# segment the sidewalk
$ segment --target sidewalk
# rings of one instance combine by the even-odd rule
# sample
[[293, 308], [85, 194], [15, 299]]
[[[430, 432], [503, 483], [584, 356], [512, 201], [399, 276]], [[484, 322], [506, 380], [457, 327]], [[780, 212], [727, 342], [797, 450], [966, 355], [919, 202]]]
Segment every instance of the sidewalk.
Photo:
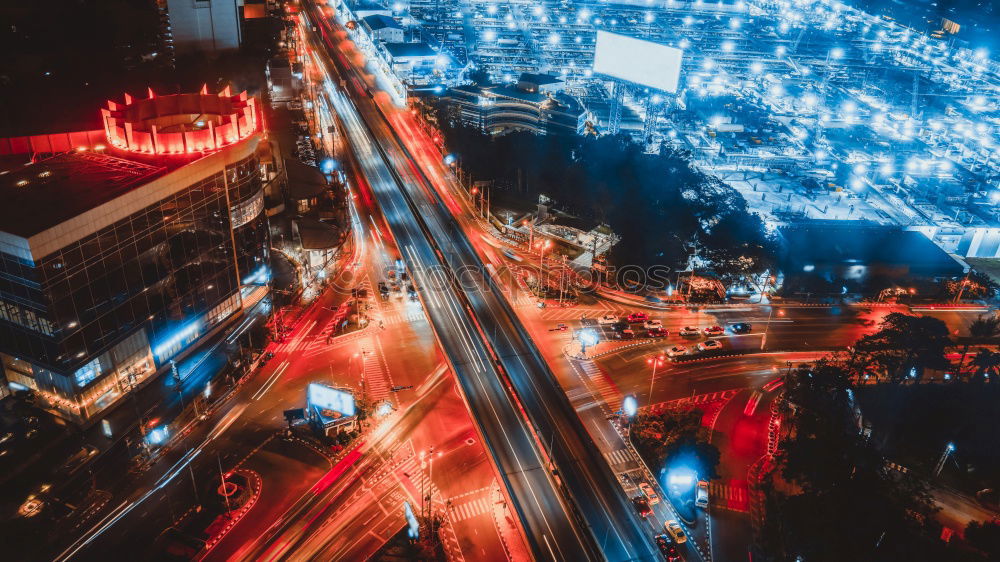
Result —
[[531, 554], [522, 538], [520, 530], [516, 523], [516, 516], [511, 512], [506, 499], [502, 493], [498, 484], [495, 479], [489, 495], [493, 520], [509, 560], [518, 562], [532, 560]]

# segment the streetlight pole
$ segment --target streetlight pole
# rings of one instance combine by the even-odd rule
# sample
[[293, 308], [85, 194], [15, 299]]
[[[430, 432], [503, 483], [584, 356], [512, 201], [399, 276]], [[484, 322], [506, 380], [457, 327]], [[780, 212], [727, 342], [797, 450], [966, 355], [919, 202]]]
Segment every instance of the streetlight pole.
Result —
[[944, 466], [947, 460], [954, 451], [955, 447], [953, 443], [949, 442], [946, 445], [935, 467], [934, 472], [934, 476], [937, 477], [943, 469]]
[[663, 356], [658, 356], [658, 357], [647, 359], [647, 363], [653, 366], [650, 382], [649, 401], [649, 405], [652, 406], [653, 402], [653, 390], [656, 372], [658, 367], [662, 365], [664, 360]]
[[[760, 350], [763, 351], [765, 347], [768, 333], [774, 311], [774, 306], [772, 305], [768, 308], [770, 310], [767, 323], [765, 327], [765, 331], [762, 337], [761, 343]], [[784, 311], [780, 310], [778, 312], [778, 316], [784, 316]]]

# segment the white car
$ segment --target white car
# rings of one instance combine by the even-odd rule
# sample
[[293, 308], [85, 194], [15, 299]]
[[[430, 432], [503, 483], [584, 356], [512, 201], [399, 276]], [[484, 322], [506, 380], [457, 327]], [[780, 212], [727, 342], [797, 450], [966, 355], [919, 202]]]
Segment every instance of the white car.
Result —
[[715, 340], [709, 340], [698, 344], [697, 349], [702, 352], [718, 350], [722, 349], [722, 345], [719, 341]]
[[697, 482], [695, 505], [702, 508], [707, 508], [709, 503], [709, 482], [702, 480]]
[[698, 327], [686, 326], [679, 331], [680, 336], [698, 336], [701, 332]]
[[609, 325], [617, 323], [619, 321], [619, 317], [614, 315], [605, 315], [598, 318], [598, 323], [602, 325]]
[[683, 529], [676, 520], [669, 520], [664, 523], [664, 527], [666, 531], [674, 540], [678, 544], [683, 544], [688, 540]]
[[662, 329], [662, 321], [658, 320], [651, 319], [644, 322], [643, 327], [648, 330], [653, 329]]
[[681, 345], [676, 345], [668, 348], [666, 352], [668, 357], [674, 357], [683, 356], [688, 354], [688, 347]]

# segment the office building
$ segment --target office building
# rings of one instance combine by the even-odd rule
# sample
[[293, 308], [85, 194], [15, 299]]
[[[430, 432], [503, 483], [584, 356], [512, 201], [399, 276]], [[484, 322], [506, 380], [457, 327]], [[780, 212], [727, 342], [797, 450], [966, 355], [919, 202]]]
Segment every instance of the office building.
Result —
[[227, 89], [217, 95], [207, 93], [168, 95], [110, 103], [101, 113], [105, 129], [0, 139], [0, 192], [5, 203], [0, 209], [0, 365], [11, 389], [33, 389], [43, 405], [64, 418], [85, 424], [148, 379], [169, 369], [171, 360], [183, 356], [198, 340], [232, 320], [267, 294], [269, 244], [259, 152], [263, 147], [256, 101], [244, 93], [232, 96]]
[[242, 41], [242, 15], [243, 9], [242, 0], [160, 0], [166, 2], [169, 21], [169, 29], [175, 53], [180, 54], [195, 52], [214, 52], [238, 49]]
[[586, 128], [587, 112], [574, 98], [559, 92], [561, 82], [546, 76], [526, 73], [519, 80], [517, 86], [487, 86], [469, 85], [450, 88], [442, 98], [448, 105], [452, 117], [467, 125], [495, 134], [515, 130], [524, 130], [542, 134], [562, 133], [579, 134]]

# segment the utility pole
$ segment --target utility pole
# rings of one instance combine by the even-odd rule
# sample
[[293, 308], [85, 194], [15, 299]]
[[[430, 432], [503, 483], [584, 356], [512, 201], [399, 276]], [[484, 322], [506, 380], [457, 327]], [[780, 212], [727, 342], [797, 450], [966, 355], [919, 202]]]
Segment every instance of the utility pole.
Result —
[[935, 467], [934, 472], [934, 477], [938, 477], [944, 466], [947, 460], [954, 451], [955, 447], [953, 443], [949, 442], [946, 445]]

